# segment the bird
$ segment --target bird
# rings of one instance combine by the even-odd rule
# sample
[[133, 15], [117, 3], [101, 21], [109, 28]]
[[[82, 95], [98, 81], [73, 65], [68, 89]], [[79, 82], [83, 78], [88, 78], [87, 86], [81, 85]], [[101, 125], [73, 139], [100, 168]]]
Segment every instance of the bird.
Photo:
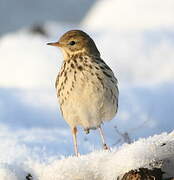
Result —
[[61, 51], [63, 55], [63, 62], [60, 70], [57, 76], [56, 80], [55, 85], [58, 101], [60, 106], [60, 110], [64, 120], [67, 122], [71, 129], [73, 139], [75, 155], [78, 156], [79, 154], [77, 140], [77, 127], [81, 126], [87, 134], [92, 130], [98, 129], [101, 137], [102, 144], [104, 149], [110, 149], [106, 142], [104, 132], [102, 128], [102, 124], [106, 121], [112, 120], [115, 116], [117, 112], [118, 108], [118, 99], [119, 93], [118, 86], [118, 82], [113, 72], [109, 66], [102, 59], [99, 51], [94, 41], [88, 34], [81, 30], [70, 30], [62, 35], [59, 40], [55, 42], [47, 43], [47, 45], [58, 47]]

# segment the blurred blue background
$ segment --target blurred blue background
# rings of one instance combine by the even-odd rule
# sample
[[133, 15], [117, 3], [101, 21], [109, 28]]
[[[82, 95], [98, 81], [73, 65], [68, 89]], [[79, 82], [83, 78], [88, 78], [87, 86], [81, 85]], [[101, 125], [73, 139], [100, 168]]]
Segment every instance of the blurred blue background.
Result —
[[62, 23], [71, 23], [69, 24], [76, 23], [80, 23], [89, 10], [93, 5], [95, 2], [95, 0], [84, 1], [66, 0], [62, 1], [52, 0], [49, 1], [45, 0], [29, 0], [31, 1], [23, 0], [0, 0], [0, 24], [1, 22], [0, 34], [3, 34], [12, 31], [17, 30], [24, 27], [28, 27], [31, 25], [39, 23], [43, 23], [46, 21], [54, 21]]

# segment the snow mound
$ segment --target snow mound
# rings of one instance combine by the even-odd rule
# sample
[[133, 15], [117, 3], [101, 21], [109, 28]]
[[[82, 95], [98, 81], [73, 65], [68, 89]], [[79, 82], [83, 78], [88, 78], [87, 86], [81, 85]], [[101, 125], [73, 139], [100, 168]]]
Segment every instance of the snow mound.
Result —
[[[49, 22], [51, 23], [46, 23], [42, 26], [26, 28], [27, 29], [20, 29], [19, 31], [11, 33], [5, 35], [0, 38], [0, 60], [1, 58], [0, 64], [3, 68], [1, 69], [0, 76], [0, 86], [6, 87], [23, 88], [30, 88], [28, 89], [34, 88], [49, 87], [50, 85], [54, 85], [55, 78], [57, 74], [57, 70], [60, 67], [62, 60], [59, 50], [55, 48], [50, 47], [46, 45], [46, 43], [57, 40], [60, 35], [67, 30], [67, 26], [66, 28], [57, 24]], [[46, 35], [40, 34], [36, 31], [43, 31]], [[52, 40], [48, 37], [55, 38]], [[48, 26], [50, 28], [44, 28]]]
[[172, 159], [174, 155], [174, 131], [169, 134], [165, 133], [144, 139], [141, 139], [131, 144], [125, 144], [120, 147], [116, 149], [112, 149], [111, 152], [105, 151], [96, 151], [89, 154], [78, 157], [51, 157], [44, 161], [42, 160], [41, 153], [34, 150], [32, 151], [23, 146], [20, 147], [16, 144], [12, 150], [15, 158], [11, 157], [14, 161], [9, 161], [5, 158], [0, 160], [0, 174], [1, 180], [6, 180], [10, 179], [17, 180], [23, 180], [27, 175], [32, 174], [33, 179], [42, 180], [97, 180], [113, 180], [118, 178], [116, 177], [121, 177], [123, 174], [132, 169], [136, 169], [142, 167], [152, 168], [157, 167], [162, 167], [162, 170], [166, 172], [166, 177], [174, 176], [174, 171], [168, 171], [174, 167], [174, 159]]
[[126, 0], [110, 0], [108, 1], [105, 0], [101, 1], [97, 1], [97, 2], [89, 12], [83, 22], [84, 27], [88, 27], [94, 29], [107, 29], [119, 29], [123, 30], [130, 29], [135, 29], [133, 30], [142, 29], [150, 29], [158, 27], [158, 28], [165, 27], [167, 28], [173, 26], [174, 20], [172, 17], [174, 16], [174, 12], [173, 9], [174, 5], [174, 1], [170, 0], [163, 1], [155, 0], [134, 0], [130, 1]]

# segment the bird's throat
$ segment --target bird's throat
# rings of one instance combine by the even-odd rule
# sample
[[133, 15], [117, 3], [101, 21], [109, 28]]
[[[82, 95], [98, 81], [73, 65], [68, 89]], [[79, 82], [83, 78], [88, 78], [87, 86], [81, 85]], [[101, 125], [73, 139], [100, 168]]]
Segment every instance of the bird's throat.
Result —
[[75, 56], [81, 56], [83, 54], [84, 55], [88, 54], [84, 49], [80, 50], [72, 51], [67, 51], [63, 49], [62, 48], [63, 57], [65, 61], [70, 59], [74, 57]]

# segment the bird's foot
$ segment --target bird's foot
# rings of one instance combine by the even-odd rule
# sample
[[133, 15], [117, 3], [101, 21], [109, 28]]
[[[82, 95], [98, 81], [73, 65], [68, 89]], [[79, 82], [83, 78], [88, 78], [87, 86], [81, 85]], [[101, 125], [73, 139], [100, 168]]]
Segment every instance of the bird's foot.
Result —
[[79, 151], [78, 153], [77, 151], [75, 154], [76, 157], [79, 157], [80, 155]]
[[109, 145], [108, 147], [107, 144], [103, 144], [103, 149], [105, 150], [109, 150], [110, 151]]
[[84, 133], [89, 134], [90, 130], [91, 129], [87, 128], [83, 130], [86, 132]]

